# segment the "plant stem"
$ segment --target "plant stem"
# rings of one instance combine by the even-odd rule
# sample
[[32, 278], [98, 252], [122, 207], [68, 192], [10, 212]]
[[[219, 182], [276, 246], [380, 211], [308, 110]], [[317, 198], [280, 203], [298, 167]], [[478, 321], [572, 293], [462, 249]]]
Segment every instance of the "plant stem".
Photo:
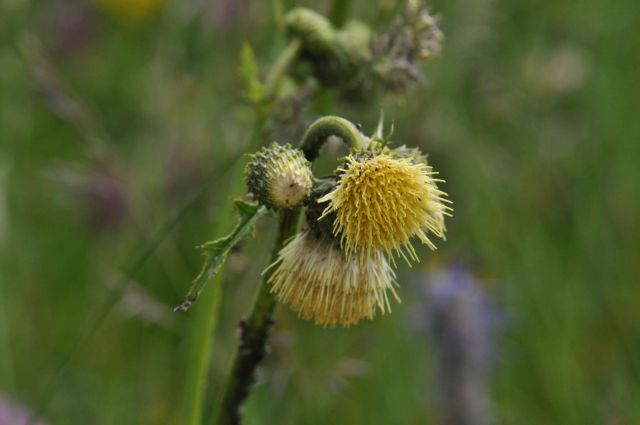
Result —
[[[221, 287], [227, 270], [223, 266], [202, 292], [196, 304], [189, 310], [194, 312], [189, 316], [185, 324], [186, 332], [184, 341], [185, 349], [182, 362], [184, 368], [179, 385], [179, 399], [176, 411], [175, 423], [186, 425], [201, 425], [203, 416], [204, 396], [209, 368], [209, 362], [214, 340], [214, 332], [217, 321], [221, 295]], [[239, 164], [230, 174], [229, 178], [232, 183], [227, 198], [233, 197], [241, 193], [244, 182], [242, 177], [243, 169]], [[220, 233], [233, 226], [235, 218], [230, 207], [227, 212], [220, 215], [214, 228], [214, 233]], [[256, 119], [249, 142], [249, 150], [256, 150], [261, 141], [264, 123], [263, 119]]]
[[302, 42], [298, 39], [293, 39], [286, 48], [279, 56], [267, 76], [265, 84], [266, 97], [269, 100], [275, 96], [277, 89], [282, 78], [287, 72], [292, 63], [297, 59], [302, 47]]
[[[203, 291], [198, 301], [191, 309], [192, 314], [187, 316], [185, 325], [186, 333], [184, 341], [185, 349], [182, 362], [184, 369], [181, 375], [181, 381], [179, 387], [179, 403], [176, 411], [177, 415], [175, 423], [187, 425], [201, 425], [202, 421], [204, 396], [210, 356], [212, 350], [214, 335], [214, 331], [217, 320], [221, 294], [221, 285], [225, 275], [224, 266]], [[227, 213], [221, 215], [214, 229], [216, 233], [233, 226], [233, 214]], [[241, 167], [236, 167], [230, 177], [232, 182], [242, 181]], [[233, 194], [237, 193], [239, 184], [234, 183], [230, 191]]]
[[[274, 269], [270, 267], [264, 274], [250, 316], [240, 322], [241, 338], [239, 346], [223, 396], [218, 421], [218, 425], [234, 425], [240, 423], [240, 415], [239, 408], [248, 395], [251, 386], [255, 378], [255, 370], [266, 354], [266, 349], [270, 331], [274, 322], [273, 315], [275, 308], [275, 296], [271, 294], [267, 283]], [[284, 210], [280, 214], [278, 234], [271, 255], [270, 264], [276, 261], [279, 253], [288, 239], [298, 231], [298, 225], [301, 210], [299, 208], [292, 210]]]
[[[175, 423], [187, 425], [201, 425], [203, 416], [204, 393], [209, 369], [209, 362], [212, 350], [214, 338], [214, 331], [217, 321], [221, 295], [221, 285], [225, 275], [224, 266], [208, 285], [197, 302], [192, 308], [194, 313], [186, 325], [185, 348], [183, 364], [184, 369], [179, 386], [180, 399], [176, 412]], [[265, 86], [267, 99], [275, 98], [279, 83], [286, 74], [291, 64], [295, 61], [300, 50], [300, 41], [294, 39], [277, 59], [268, 75]], [[259, 108], [256, 108], [256, 117], [248, 148], [249, 153], [257, 150], [263, 139], [264, 127], [270, 113], [269, 108], [265, 113], [261, 113]], [[229, 177], [232, 184], [230, 191], [232, 197], [242, 192], [244, 181], [242, 177], [243, 168], [238, 165]], [[228, 213], [222, 214], [217, 221], [216, 232], [223, 231], [233, 225], [234, 217], [230, 208]]]
[[302, 140], [300, 147], [303, 151], [307, 159], [312, 162], [317, 158], [323, 145], [329, 136], [337, 136], [353, 148], [361, 148], [366, 145], [367, 139], [354, 124], [343, 118], [335, 116], [325, 116], [317, 120], [309, 127]]

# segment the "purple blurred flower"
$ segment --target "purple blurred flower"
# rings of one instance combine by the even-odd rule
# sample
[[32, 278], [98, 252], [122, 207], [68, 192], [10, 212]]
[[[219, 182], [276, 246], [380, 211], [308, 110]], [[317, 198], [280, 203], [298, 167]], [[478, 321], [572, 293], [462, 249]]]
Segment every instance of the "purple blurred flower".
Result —
[[443, 424], [468, 425], [482, 425], [492, 423], [490, 396], [490, 382], [496, 357], [496, 340], [504, 326], [506, 318], [503, 312], [494, 305], [483, 290], [482, 285], [470, 272], [461, 267], [454, 267], [433, 272], [423, 278], [426, 303], [423, 307], [421, 316], [431, 336], [434, 349], [436, 405]]
[[98, 165], [95, 170], [80, 171], [70, 167], [61, 167], [53, 172], [53, 178], [67, 186], [68, 190], [84, 204], [91, 227], [97, 231], [117, 229], [124, 223], [130, 212], [130, 200], [126, 183], [118, 174], [111, 170], [107, 170]]
[[170, 142], [166, 148], [165, 161], [165, 171], [164, 182], [168, 197], [171, 202], [175, 204], [180, 204], [204, 183], [212, 155], [205, 146], [192, 143], [187, 143], [183, 142]]
[[237, 24], [241, 22], [243, 18], [246, 19], [250, 4], [250, 0], [213, 0], [213, 4], [214, 22], [220, 27], [225, 30], [230, 30], [237, 26]]
[[44, 22], [42, 30], [42, 39], [53, 49], [55, 53], [63, 55], [71, 55], [82, 52], [96, 40], [99, 32], [100, 17], [94, 6], [89, 2], [63, 0], [51, 3], [44, 18]]
[[32, 418], [32, 412], [25, 406], [11, 399], [4, 394], [0, 393], [0, 425], [47, 425], [47, 423], [41, 420]]

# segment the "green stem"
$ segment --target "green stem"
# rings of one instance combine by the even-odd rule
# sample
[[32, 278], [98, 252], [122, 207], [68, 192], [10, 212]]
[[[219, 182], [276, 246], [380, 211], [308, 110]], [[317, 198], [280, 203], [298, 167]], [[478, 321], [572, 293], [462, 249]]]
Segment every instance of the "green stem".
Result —
[[315, 121], [309, 128], [303, 137], [300, 147], [309, 161], [313, 161], [319, 156], [320, 150], [329, 136], [337, 136], [354, 148], [363, 148], [367, 143], [367, 139], [353, 123], [343, 118], [335, 116], [325, 116]]
[[302, 42], [298, 39], [294, 39], [289, 44], [285, 50], [280, 55], [272, 67], [271, 70], [267, 76], [265, 84], [265, 94], [267, 99], [270, 100], [274, 97], [276, 93], [283, 76], [286, 75], [289, 68], [297, 58], [302, 48]]
[[[201, 425], [203, 416], [204, 394], [209, 368], [209, 362], [212, 350], [214, 338], [214, 331], [217, 320], [221, 296], [221, 285], [225, 275], [224, 266], [203, 292], [198, 302], [193, 308], [192, 318], [186, 324], [185, 348], [183, 364], [184, 368], [179, 387], [180, 396], [175, 423], [187, 425]], [[287, 72], [290, 66], [296, 59], [300, 50], [300, 44], [299, 40], [293, 40], [277, 59], [266, 81], [266, 94], [268, 99], [275, 97], [279, 83]], [[263, 140], [264, 126], [270, 113], [268, 109], [264, 115], [257, 111], [256, 119], [248, 148], [249, 153], [257, 150]], [[230, 178], [232, 185], [230, 192], [232, 196], [242, 193], [244, 182], [242, 174], [242, 167], [236, 167]], [[229, 212], [221, 215], [217, 222], [216, 230], [221, 230], [229, 228], [233, 225], [235, 219], [229, 208]]]
[[202, 415], [206, 382], [206, 377], [208, 373], [208, 363], [213, 344], [213, 333], [217, 320], [217, 313], [220, 304], [221, 288], [221, 282], [224, 277], [222, 270], [211, 283], [210, 287], [205, 290], [197, 303], [192, 310], [192, 316], [187, 324], [187, 331], [185, 342], [187, 346], [185, 354], [184, 369], [181, 376], [183, 382], [182, 389], [179, 394], [178, 416], [175, 422], [186, 425], [200, 425], [202, 421]]
[[[213, 344], [215, 326], [217, 321], [221, 295], [221, 285], [225, 275], [224, 266], [203, 291], [197, 303], [191, 308], [185, 324], [186, 332], [184, 341], [185, 349], [183, 356], [183, 370], [179, 387], [179, 400], [174, 423], [188, 425], [201, 425], [203, 412], [204, 394], [209, 367], [209, 361]], [[215, 233], [231, 227], [235, 221], [233, 215], [230, 211], [220, 216], [214, 229]], [[230, 176], [232, 182], [242, 182], [242, 168], [237, 166]], [[240, 183], [234, 183], [229, 193], [234, 195], [240, 192]]]
[[[274, 295], [270, 293], [267, 282], [275, 269], [270, 267], [264, 274], [250, 316], [240, 322], [241, 334], [241, 339], [226, 387], [222, 397], [222, 401], [218, 421], [219, 425], [240, 424], [240, 415], [239, 408], [248, 395], [252, 384], [255, 378], [255, 370], [266, 354], [266, 349], [270, 331], [274, 321], [273, 316], [276, 301]], [[270, 264], [276, 261], [279, 253], [289, 238], [298, 232], [298, 224], [301, 210], [298, 208], [294, 210], [284, 210], [280, 214], [278, 235], [272, 250]]]
[[[198, 301], [190, 310], [191, 314], [187, 318], [185, 325], [186, 333], [184, 341], [185, 347], [182, 361], [184, 368], [179, 385], [179, 398], [176, 413], [175, 423], [186, 425], [201, 425], [203, 416], [204, 396], [209, 368], [209, 360], [211, 355], [214, 339], [214, 331], [217, 321], [221, 295], [221, 288], [225, 275], [226, 268], [222, 267], [203, 291]], [[244, 182], [242, 177], [243, 167], [237, 165], [229, 176], [229, 181], [233, 182], [229, 192], [232, 197], [242, 192]], [[233, 226], [235, 219], [230, 207], [227, 212], [221, 214], [214, 229], [214, 234], [219, 233]], [[254, 125], [250, 139], [249, 146], [250, 151], [256, 150], [262, 138], [263, 126], [263, 119], [257, 119]]]

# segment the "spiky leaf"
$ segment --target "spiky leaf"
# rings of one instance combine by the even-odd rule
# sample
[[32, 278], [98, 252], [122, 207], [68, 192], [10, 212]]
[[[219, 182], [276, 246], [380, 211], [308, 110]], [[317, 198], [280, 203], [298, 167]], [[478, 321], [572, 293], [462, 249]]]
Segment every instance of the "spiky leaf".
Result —
[[207, 242], [199, 247], [204, 251], [205, 260], [202, 269], [198, 275], [194, 280], [190, 289], [187, 294], [185, 302], [176, 307], [173, 311], [186, 311], [194, 304], [208, 281], [215, 276], [223, 265], [231, 249], [241, 241], [246, 236], [252, 232], [255, 221], [258, 217], [266, 213], [266, 208], [253, 203], [249, 203], [241, 200], [236, 200], [235, 207], [239, 216], [238, 222], [230, 234], [224, 237], [211, 241]]

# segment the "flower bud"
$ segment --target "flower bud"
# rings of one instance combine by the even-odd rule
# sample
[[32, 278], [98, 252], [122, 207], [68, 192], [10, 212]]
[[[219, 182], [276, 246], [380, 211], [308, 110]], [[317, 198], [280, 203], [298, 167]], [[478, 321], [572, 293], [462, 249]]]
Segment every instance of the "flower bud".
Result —
[[285, 28], [288, 36], [299, 38], [302, 43], [303, 57], [311, 63], [314, 75], [322, 84], [333, 87], [354, 83], [366, 67], [371, 55], [369, 46], [371, 38], [371, 31], [365, 24], [357, 21], [350, 21], [341, 29], [334, 28], [326, 17], [312, 10], [300, 7], [292, 10], [285, 16]]
[[391, 312], [390, 294], [397, 302], [401, 302], [395, 290], [395, 275], [381, 250], [360, 264], [357, 258], [348, 258], [340, 247], [339, 242], [319, 237], [308, 229], [300, 233], [280, 251], [278, 259], [274, 265], [275, 269], [268, 282], [279, 301], [290, 306], [301, 318], [314, 321], [318, 326], [333, 327], [337, 324], [348, 327], [366, 319], [372, 321], [378, 310], [383, 314]]
[[285, 27], [288, 34], [293, 37], [299, 37], [302, 41], [305, 50], [310, 53], [316, 55], [328, 55], [332, 54], [335, 46], [336, 33], [328, 19], [322, 15], [312, 10], [300, 7], [292, 10], [285, 16]]
[[312, 175], [310, 164], [305, 158], [301, 150], [294, 149], [289, 145], [281, 146], [274, 142], [268, 147], [263, 148], [258, 152], [251, 155], [252, 159], [244, 170], [249, 191], [260, 204], [272, 209], [293, 208], [301, 204], [308, 196], [312, 186]]
[[356, 255], [363, 261], [381, 249], [390, 255], [394, 253], [408, 260], [419, 261], [410, 239], [414, 236], [432, 249], [436, 248], [428, 234], [444, 239], [444, 216], [451, 215], [452, 209], [447, 205], [446, 193], [438, 189], [436, 174], [419, 153], [406, 148], [395, 152], [375, 146], [369, 149], [352, 153], [338, 170], [338, 180], [335, 190], [320, 198], [318, 202], [329, 203], [320, 219], [325, 219], [334, 212], [333, 233], [337, 236], [348, 255]]
[[405, 95], [413, 84], [423, 82], [422, 64], [426, 61], [435, 58], [440, 54], [444, 37], [437, 18], [431, 15], [427, 7], [419, 0], [408, 0], [405, 4], [404, 12], [397, 18], [387, 33], [382, 35], [374, 44], [373, 49], [374, 54], [373, 69], [374, 79], [385, 92], [397, 95]]

